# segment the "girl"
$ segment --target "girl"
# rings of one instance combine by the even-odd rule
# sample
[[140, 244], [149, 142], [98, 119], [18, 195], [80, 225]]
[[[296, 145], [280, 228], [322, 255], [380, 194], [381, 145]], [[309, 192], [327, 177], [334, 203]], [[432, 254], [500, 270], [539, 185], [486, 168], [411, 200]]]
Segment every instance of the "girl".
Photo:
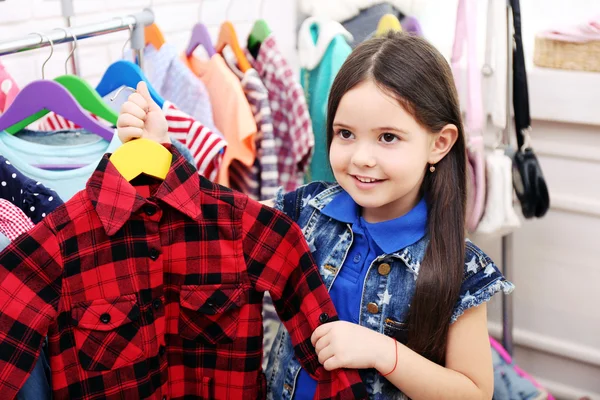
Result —
[[[440, 53], [423, 39], [394, 32], [383, 38], [372, 39], [358, 46], [345, 62], [334, 81], [329, 98], [327, 132], [330, 163], [337, 183], [314, 182], [289, 193], [279, 193], [271, 205], [284, 212], [301, 226], [341, 320], [321, 325], [313, 334], [312, 343], [325, 369], [358, 368], [372, 399], [492, 399], [493, 375], [485, 303], [498, 291], [511, 292], [513, 285], [507, 282], [490, 259], [465, 237], [466, 161], [465, 141], [458, 100], [450, 68]], [[273, 399], [312, 399], [316, 384], [295, 359], [287, 331], [281, 326], [271, 350], [267, 372], [268, 398]], [[123, 140], [141, 136], [163, 138], [162, 130], [148, 125], [161, 125], [158, 114], [146, 115], [146, 124], [126, 113], [120, 117], [120, 133]]]

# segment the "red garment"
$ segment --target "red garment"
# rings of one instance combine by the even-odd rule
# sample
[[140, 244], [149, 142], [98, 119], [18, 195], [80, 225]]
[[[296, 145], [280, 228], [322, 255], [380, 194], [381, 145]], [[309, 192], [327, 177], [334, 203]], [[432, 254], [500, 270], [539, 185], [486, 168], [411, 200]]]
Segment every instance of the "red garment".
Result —
[[0, 257], [0, 392], [4, 398], [12, 398], [23, 384], [36, 359], [42, 339], [48, 333], [53, 395], [55, 399], [260, 399], [265, 397], [265, 382], [262, 370], [262, 293], [268, 290], [289, 333], [302, 366], [319, 380], [318, 398], [366, 398], [366, 391], [356, 370], [324, 371], [309, 340], [318, 324], [337, 319], [337, 314], [298, 226], [283, 214], [251, 200], [247, 196], [211, 183], [200, 175], [169, 145], [174, 161], [164, 181], [139, 182], [135, 187], [121, 176], [105, 155], [84, 189], [9, 246]]
[[4, 112], [10, 105], [19, 92], [19, 89], [15, 81], [8, 73], [0, 61], [0, 113]]
[[253, 63], [254, 68], [258, 71], [267, 90], [272, 114], [274, 132], [278, 165], [279, 181], [286, 191], [293, 191], [304, 183], [304, 176], [310, 164], [314, 146], [314, 136], [310, 116], [303, 89], [298, 81], [294, 72], [280, 52], [274, 35], [270, 35], [261, 45], [255, 61], [248, 51], [247, 56]]
[[[199, 173], [212, 181], [216, 181], [217, 175], [223, 160], [223, 154], [227, 144], [224, 138], [179, 109], [172, 103], [165, 101], [163, 109], [168, 125], [168, 133], [189, 149], [195, 161], [196, 167]], [[80, 127], [74, 123], [57, 114], [50, 112], [39, 122], [38, 129], [45, 130], [80, 129]], [[91, 115], [93, 118], [98, 119], [95, 115]]]
[[31, 229], [34, 225], [30, 218], [25, 215], [23, 211], [9, 201], [5, 199], [0, 198], [0, 232], [4, 234], [9, 240], [14, 241], [19, 236]]

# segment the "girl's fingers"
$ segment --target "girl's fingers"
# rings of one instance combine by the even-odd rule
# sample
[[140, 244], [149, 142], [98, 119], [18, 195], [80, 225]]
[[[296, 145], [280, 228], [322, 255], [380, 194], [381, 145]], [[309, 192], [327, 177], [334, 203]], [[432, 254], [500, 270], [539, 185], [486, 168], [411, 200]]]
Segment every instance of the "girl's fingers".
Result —
[[136, 139], [142, 137], [144, 131], [140, 128], [132, 127], [124, 127], [122, 128], [118, 128], [118, 136], [122, 143], [125, 143], [133, 139]]
[[125, 128], [130, 127], [140, 128], [140, 129], [144, 128], [144, 121], [141, 119], [131, 114], [125, 113], [119, 116], [117, 123], [117, 127], [121, 127]]
[[143, 108], [140, 107], [140, 106], [133, 102], [129, 101], [126, 101], [121, 107], [120, 114], [130, 114], [141, 120], [145, 120], [146, 118], [146, 113]]

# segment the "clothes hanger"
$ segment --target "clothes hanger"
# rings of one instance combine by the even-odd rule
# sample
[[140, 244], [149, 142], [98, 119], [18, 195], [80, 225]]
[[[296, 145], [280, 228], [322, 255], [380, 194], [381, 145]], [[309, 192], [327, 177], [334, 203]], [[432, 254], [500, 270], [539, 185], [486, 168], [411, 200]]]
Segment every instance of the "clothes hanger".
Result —
[[[202, 46], [205, 50], [210, 58], [216, 53], [207, 27], [205, 24], [198, 22], [200, 23], [195, 24], [192, 30], [191, 36], [186, 49], [185, 54], [189, 58], [198, 46]], [[201, 15], [203, 2], [201, 0], [199, 7], [198, 20], [201, 21]]]
[[[233, 24], [229, 21], [225, 21], [221, 26], [215, 47], [215, 49], [218, 53], [222, 52], [225, 46], [229, 46], [236, 58], [239, 67], [242, 72], [245, 72], [252, 67], [239, 44], [238, 38]], [[226, 18], [228, 18], [233, 1], [230, 1], [226, 10]]]
[[[70, 92], [81, 107], [92, 114], [101, 118], [113, 125], [117, 125], [118, 113], [111, 109], [88, 82], [77, 76], [68, 74], [68, 62], [73, 57], [78, 45], [76, 36], [71, 32], [74, 42], [73, 48], [65, 62], [65, 75], [57, 77], [54, 80], [63, 86]], [[45, 109], [14, 125], [5, 131], [9, 133], [14, 134], [25, 128], [34, 122], [40, 119], [49, 113], [49, 110]], [[57, 28], [63, 30], [67, 36], [68, 32], [63, 28]]]
[[146, 26], [144, 30], [145, 36], [145, 45], [151, 44], [156, 50], [160, 50], [160, 49], [165, 42], [164, 36], [156, 24], [155, 22], [150, 25]]
[[[48, 38], [50, 44], [51, 50], [50, 56], [45, 60], [42, 66], [42, 80], [35, 81], [27, 85], [21, 90], [11, 105], [0, 117], [0, 130], [4, 130], [45, 109], [53, 112], [71, 121], [85, 129], [100, 136], [107, 141], [111, 141], [114, 135], [113, 131], [92, 118], [77, 102], [68, 90], [56, 81], [45, 80], [45, 66], [48, 61], [53, 55], [54, 47], [52, 40]], [[40, 33], [35, 33], [41, 36], [43, 42], [44, 35]]]
[[[109, 67], [101, 79], [100, 83], [97, 85], [96, 90], [102, 98], [115, 90], [124, 86], [131, 87], [137, 87], [137, 84], [141, 81], [145, 81], [152, 99], [162, 108], [164, 104], [164, 100], [152, 86], [139, 66], [131, 61], [123, 60], [119, 60], [109, 66]], [[130, 24], [130, 32], [132, 31], [132, 27]], [[129, 42], [128, 38], [125, 45]]]
[[221, 27], [215, 48], [217, 52], [221, 53], [225, 47], [225, 46], [229, 46], [235, 55], [237, 60], [238, 65], [241, 71], [245, 72], [252, 67], [239, 44], [238, 38], [233, 25], [230, 21], [225, 21], [221, 26]]
[[376, 36], [379, 37], [386, 35], [390, 31], [397, 32], [401, 32], [402, 28], [400, 23], [397, 17], [392, 14], [384, 14], [380, 19], [376, 31]]
[[[262, 43], [271, 33], [271, 31], [265, 20], [261, 18], [257, 20], [254, 24], [252, 29], [248, 37], [247, 43], [247, 47], [250, 52], [254, 58], [257, 58], [260, 47]], [[262, 0], [260, 6], [260, 11], [259, 15], [262, 16], [262, 13], [264, 4], [264, 0]]]
[[[162, 145], [154, 141], [143, 138], [137, 138], [129, 141], [116, 149], [110, 157], [111, 162], [119, 172], [128, 182], [140, 175], [145, 174], [163, 180], [166, 178], [172, 162], [172, 154]], [[121, 91], [125, 89], [135, 92], [136, 90], [130, 87], [122, 87], [115, 94], [112, 99], [116, 98]]]

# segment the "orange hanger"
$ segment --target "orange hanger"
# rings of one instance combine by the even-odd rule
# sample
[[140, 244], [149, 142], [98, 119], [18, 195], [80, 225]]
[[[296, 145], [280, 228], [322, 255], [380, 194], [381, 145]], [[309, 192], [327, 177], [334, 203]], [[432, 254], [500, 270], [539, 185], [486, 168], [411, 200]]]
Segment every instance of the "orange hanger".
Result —
[[246, 57], [241, 47], [240, 47], [236, 32], [232, 23], [226, 20], [221, 26], [221, 27], [215, 48], [217, 52], [221, 53], [226, 45], [230, 47], [234, 53], [237, 59], [238, 65], [241, 71], [245, 72], [252, 67]]
[[155, 22], [150, 25], [146, 26], [144, 30], [145, 34], [145, 45], [152, 44], [155, 49], [159, 50], [165, 42], [164, 36], [156, 24]]

